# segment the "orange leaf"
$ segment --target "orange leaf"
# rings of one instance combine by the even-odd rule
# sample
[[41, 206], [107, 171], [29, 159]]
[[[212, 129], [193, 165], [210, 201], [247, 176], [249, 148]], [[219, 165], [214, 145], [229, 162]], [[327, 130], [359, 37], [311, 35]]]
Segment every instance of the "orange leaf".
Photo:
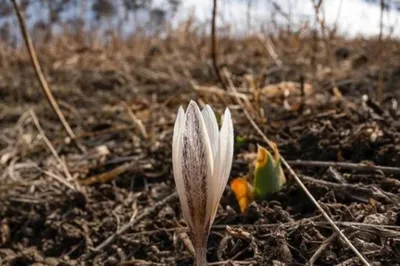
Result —
[[244, 213], [246, 210], [248, 206], [253, 200], [253, 189], [246, 179], [242, 178], [237, 178], [233, 180], [232, 180], [230, 186], [231, 184], [231, 188], [235, 195], [237, 200], [240, 207], [241, 212]]

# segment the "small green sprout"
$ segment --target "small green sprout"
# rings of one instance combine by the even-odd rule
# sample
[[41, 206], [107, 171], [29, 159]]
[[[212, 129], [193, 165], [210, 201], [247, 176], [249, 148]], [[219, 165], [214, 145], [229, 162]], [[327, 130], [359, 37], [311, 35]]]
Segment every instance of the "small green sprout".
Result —
[[258, 149], [255, 169], [254, 172], [254, 181], [252, 185], [245, 179], [241, 177], [235, 179], [231, 181], [231, 188], [235, 195], [240, 207], [242, 213], [244, 213], [249, 205], [254, 199], [265, 200], [268, 196], [281, 190], [281, 189], [286, 182], [285, 176], [281, 166], [280, 155], [276, 145], [274, 142], [274, 156], [272, 156], [270, 152], [262, 146], [258, 145]]

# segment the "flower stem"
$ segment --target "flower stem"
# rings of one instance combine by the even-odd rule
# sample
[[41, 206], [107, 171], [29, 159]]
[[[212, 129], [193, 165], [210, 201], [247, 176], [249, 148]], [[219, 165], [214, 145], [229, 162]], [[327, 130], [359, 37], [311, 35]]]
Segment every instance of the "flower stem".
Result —
[[207, 261], [206, 254], [207, 252], [206, 245], [195, 246], [195, 266], [207, 266]]

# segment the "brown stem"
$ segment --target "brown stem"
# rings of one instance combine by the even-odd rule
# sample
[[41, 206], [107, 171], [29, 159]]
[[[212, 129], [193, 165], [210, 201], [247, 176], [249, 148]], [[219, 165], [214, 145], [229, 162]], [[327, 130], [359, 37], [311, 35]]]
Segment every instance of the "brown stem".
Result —
[[213, 65], [214, 68], [218, 79], [224, 89], [227, 90], [227, 88], [220, 72], [219, 65], [218, 67], [217, 50], [216, 30], [216, 25], [217, 5], [217, 0], [214, 0], [213, 3], [212, 17], [211, 32], [211, 53]]
[[201, 231], [192, 230], [192, 233], [190, 233], [191, 239], [192, 242], [194, 247], [195, 253], [194, 265], [197, 266], [207, 266], [207, 249], [208, 231], [199, 230]]
[[34, 48], [31, 38], [27, 29], [25, 19], [18, 4], [17, 4], [16, 0], [11, 0], [14, 7], [18, 20], [22, 35], [29, 53], [30, 58], [35, 70], [36, 75], [43, 90], [51, 106], [61, 122], [65, 130], [71, 139], [75, 142], [75, 135], [64, 116], [57, 103], [46, 80], [42, 70]]
[[207, 255], [206, 257], [207, 251], [207, 241], [203, 242], [205, 243], [199, 245], [195, 245], [195, 266], [207, 266]]
[[[379, 57], [382, 57], [383, 48], [382, 50], [383, 42], [383, 15], [385, 6], [385, 2], [386, 1], [382, 0], [380, 2], [380, 20], [379, 35], [378, 39], [379, 45]], [[377, 101], [380, 102], [383, 100], [383, 60], [379, 60], [379, 66], [380, 64], [379, 71], [378, 79], [377, 94]]]

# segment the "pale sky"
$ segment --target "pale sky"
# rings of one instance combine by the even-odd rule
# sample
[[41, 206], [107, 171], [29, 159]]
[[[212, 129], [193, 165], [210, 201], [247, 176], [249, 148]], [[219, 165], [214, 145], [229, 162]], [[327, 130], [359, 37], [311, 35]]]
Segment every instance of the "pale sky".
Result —
[[[218, 0], [219, 7], [218, 26], [230, 24], [231, 28], [230, 33], [240, 35], [257, 32], [262, 28], [265, 30], [270, 30], [272, 20], [276, 21], [283, 25], [287, 25], [287, 19], [276, 13], [271, 15], [272, 6], [272, 2], [278, 3], [284, 13], [291, 14], [291, 25], [294, 30], [298, 29], [302, 25], [307, 24], [311, 27], [315, 26], [315, 18], [312, 0], [252, 0], [253, 4], [250, 10], [251, 16], [251, 26], [249, 31], [247, 25], [247, 6], [248, 0]], [[346, 36], [351, 37], [359, 35], [370, 37], [371, 36], [377, 36], [379, 33], [380, 11], [379, 0], [375, 0], [376, 4], [367, 3], [365, 0], [324, 0], [322, 8], [327, 24], [331, 26], [336, 23], [340, 32]], [[182, 0], [182, 5], [177, 13], [177, 17], [172, 21], [173, 25], [177, 25], [189, 16], [194, 13], [197, 19], [197, 22], [210, 24], [213, 0]], [[400, 38], [400, 12], [393, 8], [392, 10], [384, 12], [384, 33], [386, 37], [392, 29], [393, 31], [392, 37]], [[30, 22], [42, 16], [47, 17], [47, 10], [42, 8], [39, 4], [33, 6], [30, 11]], [[123, 28], [123, 33], [130, 33], [136, 26], [133, 21], [128, 21]], [[162, 8], [167, 6], [166, 0], [153, 0], [153, 7]], [[140, 12], [139, 17], [139, 23], [145, 23], [149, 17], [145, 14]], [[71, 10], [64, 15], [67, 17], [75, 13], [79, 14], [79, 10]], [[118, 27], [118, 21], [114, 21], [114, 25], [102, 25], [103, 27], [112, 28]], [[12, 24], [17, 26], [15, 16], [11, 16]], [[88, 17], [92, 17], [89, 12], [92, 9], [88, 8]], [[400, 11], [400, 0], [397, 7]], [[396, 2], [393, 0], [385, 0], [388, 2]]]
[[[348, 36], [362, 35], [367, 36], [379, 35], [380, 9], [379, 4], [371, 4], [361, 0], [326, 0], [322, 2], [326, 21], [328, 25], [334, 25], [337, 20], [339, 29], [342, 33]], [[314, 11], [311, 0], [276, 0], [272, 1], [264, 0], [253, 0], [253, 6], [251, 9], [252, 25], [252, 29], [256, 31], [262, 25], [271, 20], [271, 2], [277, 2], [285, 13], [290, 13], [294, 24], [303, 23], [307, 21], [313, 26], [314, 20]], [[228, 22], [233, 24], [238, 32], [247, 31], [247, 0], [219, 0], [220, 16], [224, 18], [224, 22]], [[189, 10], [194, 8], [196, 16], [200, 21], [206, 21], [210, 19], [213, 0], [183, 0], [183, 12], [179, 12], [179, 19], [182, 19], [189, 14]], [[389, 34], [389, 28], [394, 28], [394, 36], [400, 37], [400, 12], [394, 9], [389, 11], [384, 11], [384, 23], [385, 33]], [[284, 23], [287, 20], [277, 15], [276, 19]]]

